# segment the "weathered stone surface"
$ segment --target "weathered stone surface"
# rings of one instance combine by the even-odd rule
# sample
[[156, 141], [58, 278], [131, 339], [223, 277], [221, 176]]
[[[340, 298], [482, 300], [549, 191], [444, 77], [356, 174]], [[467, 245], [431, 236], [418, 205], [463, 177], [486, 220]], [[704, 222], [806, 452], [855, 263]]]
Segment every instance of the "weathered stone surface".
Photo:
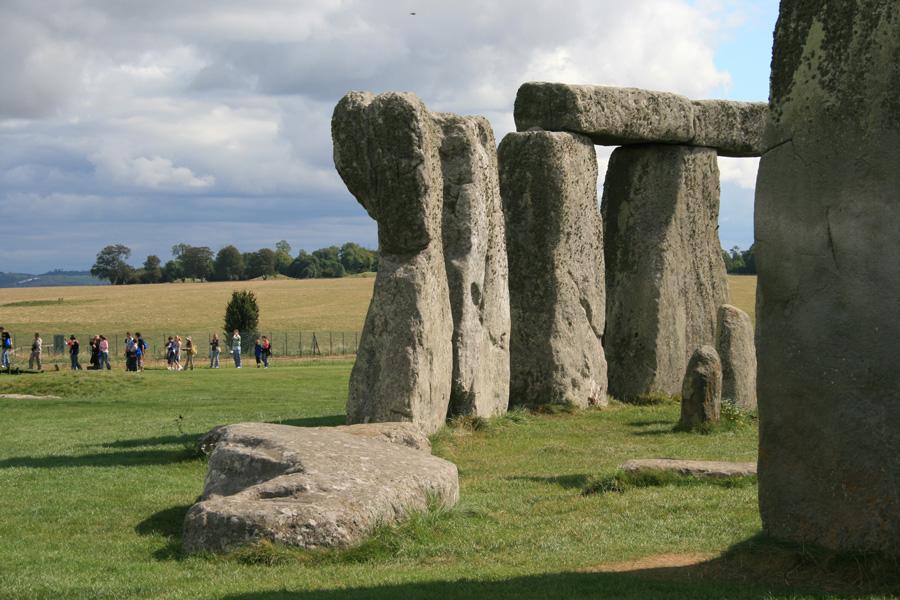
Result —
[[412, 421], [431, 434], [444, 424], [448, 409], [452, 368], [452, 322], [441, 235], [443, 184], [439, 151], [441, 135], [422, 102], [412, 94], [387, 93], [376, 97], [366, 93], [350, 92], [336, 105], [332, 121], [335, 166], [349, 189], [378, 223], [380, 259], [374, 290], [351, 377], [347, 408], [348, 422]]
[[458, 478], [456, 465], [427, 453], [388, 441], [329, 428], [308, 428], [256, 423], [244, 423], [221, 428], [212, 454], [201, 500], [188, 511], [184, 525], [184, 549], [189, 553], [203, 551], [222, 552], [244, 544], [267, 540], [305, 548], [348, 546], [360, 542], [378, 525], [395, 523], [414, 511], [424, 510], [435, 500], [449, 507], [458, 501]]
[[536, 82], [527, 82], [520, 87], [515, 102], [515, 118], [517, 129], [523, 131], [536, 127], [547, 130], [573, 132], [589, 136], [596, 144], [617, 145], [662, 143], [713, 147], [721, 156], [759, 156], [763, 153], [762, 136], [765, 127], [766, 103], [753, 103], [712, 100], [693, 101], [677, 94], [632, 88]]
[[694, 429], [706, 423], [717, 423], [720, 417], [722, 382], [722, 367], [720, 359], [715, 349], [711, 346], [703, 346], [695, 351], [690, 360], [685, 373], [682, 389], [681, 416], [678, 427], [682, 429]]
[[756, 196], [757, 334], [759, 365], [758, 385], [760, 424], [759, 492], [761, 516], [765, 532], [776, 537], [843, 550], [900, 553], [900, 323], [900, 61], [900, 4], [892, 0], [849, 0], [843, 2], [783, 1], [775, 37], [767, 145], [772, 148], [761, 160]]
[[755, 348], [753, 323], [748, 314], [734, 306], [726, 304], [719, 307], [717, 323], [717, 334], [716, 349], [722, 362], [723, 381], [722, 388], [722, 398], [732, 400], [738, 407], [748, 410], [755, 410], [757, 405], [756, 384], [757, 361]]
[[605, 180], [602, 206], [605, 235], [607, 306], [606, 332], [604, 345], [609, 366], [609, 390], [614, 397], [627, 401], [648, 393], [679, 394], [688, 359], [695, 348], [705, 344], [715, 344], [716, 309], [728, 299], [727, 279], [718, 236], [719, 177], [715, 151], [710, 149], [663, 145], [621, 147], [613, 152]]
[[506, 413], [509, 397], [509, 347], [510, 325], [508, 273], [504, 223], [498, 183], [496, 144], [489, 122], [484, 117], [465, 117], [439, 112], [433, 116], [443, 135], [440, 150], [443, 178], [443, 245], [453, 319], [453, 373], [450, 406], [451, 414], [471, 414], [488, 417]]
[[662, 459], [631, 459], [620, 465], [623, 470], [630, 473], [635, 473], [659, 471], [665, 471], [687, 476], [717, 478], [742, 477], [749, 477], [757, 475], [757, 466], [755, 462], [738, 462]]
[[500, 187], [506, 224], [512, 326], [511, 341], [511, 379], [510, 402], [518, 404], [572, 403], [579, 406], [606, 404], [606, 362], [601, 342], [604, 329], [604, 284], [602, 224], [596, 198], [597, 167], [594, 146], [588, 138], [572, 134], [536, 131], [508, 134], [499, 147]]
[[764, 102], [741, 102], [717, 100], [700, 100], [693, 102], [693, 132], [692, 145], [716, 148], [719, 155], [725, 156], [746, 157], [760, 156], [764, 150], [763, 139], [768, 112], [768, 105]]

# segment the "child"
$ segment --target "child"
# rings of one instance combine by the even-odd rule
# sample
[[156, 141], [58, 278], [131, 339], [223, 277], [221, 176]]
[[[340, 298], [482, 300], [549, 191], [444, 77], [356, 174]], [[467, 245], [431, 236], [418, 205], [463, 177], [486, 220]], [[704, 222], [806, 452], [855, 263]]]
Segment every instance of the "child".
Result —
[[187, 336], [185, 348], [187, 357], [185, 368], [188, 369], [193, 370], [194, 366], [193, 362], [193, 358], [196, 350], [193, 344], [191, 336]]
[[264, 368], [268, 368], [268, 364], [269, 358], [272, 354], [271, 349], [271, 344], [267, 337], [268, 336], [262, 336], [262, 359], [264, 364]]
[[136, 335], [136, 344], [140, 350], [140, 352], [137, 356], [137, 367], [140, 372], [143, 372], [144, 368], [144, 357], [146, 353], [148, 346], [146, 342], [142, 337], [142, 334], [138, 332]]
[[256, 367], [260, 368], [262, 360], [263, 351], [263, 347], [259, 338], [257, 338], [255, 342], [255, 346], [254, 351], [256, 362]]
[[171, 336], [169, 336], [167, 341], [166, 348], [167, 366], [167, 370], [173, 370], [175, 362], [175, 351], [174, 338]]

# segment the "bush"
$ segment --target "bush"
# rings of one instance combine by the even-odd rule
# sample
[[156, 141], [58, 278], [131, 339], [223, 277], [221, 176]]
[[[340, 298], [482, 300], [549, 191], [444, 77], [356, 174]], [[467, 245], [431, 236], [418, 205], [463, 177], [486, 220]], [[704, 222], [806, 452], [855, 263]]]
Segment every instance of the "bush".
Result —
[[259, 320], [259, 309], [255, 295], [249, 289], [240, 291], [234, 291], [226, 309], [224, 323], [226, 338], [236, 329], [241, 333], [244, 342], [243, 347], [252, 349], [252, 342], [257, 332]]

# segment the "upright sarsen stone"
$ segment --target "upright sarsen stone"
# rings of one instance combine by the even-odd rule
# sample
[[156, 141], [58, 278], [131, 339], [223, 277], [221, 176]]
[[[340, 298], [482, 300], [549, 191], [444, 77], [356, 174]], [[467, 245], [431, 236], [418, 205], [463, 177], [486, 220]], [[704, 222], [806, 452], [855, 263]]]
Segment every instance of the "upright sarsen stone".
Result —
[[380, 259], [374, 290], [351, 376], [347, 408], [348, 422], [391, 421], [413, 421], [429, 434], [442, 426], [447, 416], [452, 368], [452, 321], [441, 237], [443, 185], [439, 152], [441, 136], [423, 103], [412, 94], [387, 93], [376, 97], [366, 93], [350, 92], [336, 105], [332, 121], [335, 166], [348, 188], [378, 223]]
[[490, 123], [484, 117], [466, 117], [437, 112], [433, 117], [442, 134], [440, 149], [443, 178], [443, 246], [453, 320], [453, 371], [450, 414], [470, 414], [488, 417], [506, 413], [509, 399], [509, 353], [510, 319], [507, 259], [502, 207], [499, 193], [496, 145]]
[[723, 377], [722, 390], [722, 398], [733, 401], [737, 406], [746, 410], [754, 410], [757, 406], [756, 384], [757, 362], [755, 349], [753, 324], [748, 314], [734, 306], [726, 304], [718, 308], [716, 349], [721, 360]]
[[783, 3], [775, 34], [767, 146], [771, 148], [761, 160], [756, 191], [755, 252], [758, 275], [757, 305], [758, 393], [760, 422], [759, 495], [763, 529], [772, 536], [842, 550], [900, 552], [900, 240], [900, 5], [894, 0], [797, 0]]
[[499, 146], [500, 187], [506, 226], [512, 323], [510, 366], [511, 374], [510, 403], [524, 405], [570, 403], [581, 406], [606, 404], [606, 362], [601, 342], [604, 329], [604, 285], [602, 224], [597, 205], [597, 167], [594, 146], [588, 138], [568, 133], [532, 131], [508, 134]]
[[702, 346], [694, 351], [688, 363], [683, 379], [681, 395], [681, 415], [677, 428], [683, 430], [696, 430], [708, 425], [718, 423], [720, 419], [723, 375], [721, 361], [715, 349], [711, 346]]
[[663, 145], [623, 146], [612, 153], [605, 181], [602, 206], [606, 265], [607, 313], [604, 345], [609, 366], [609, 390], [614, 397], [627, 401], [648, 393], [680, 394], [686, 366], [693, 350], [702, 345], [715, 345], [717, 308], [727, 300], [727, 279], [718, 236], [719, 176], [715, 151], [711, 149]]

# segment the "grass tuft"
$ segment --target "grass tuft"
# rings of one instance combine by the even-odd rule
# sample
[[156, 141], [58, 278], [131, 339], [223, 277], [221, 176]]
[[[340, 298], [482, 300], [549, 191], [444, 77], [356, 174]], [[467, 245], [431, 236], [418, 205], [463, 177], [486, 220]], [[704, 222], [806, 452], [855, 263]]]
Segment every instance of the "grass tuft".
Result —
[[643, 470], [638, 472], [630, 472], [620, 471], [610, 475], [591, 478], [581, 491], [583, 495], [590, 495], [612, 493], [624, 493], [630, 490], [651, 487], [684, 486], [715, 486], [730, 489], [756, 486], [757, 480], [755, 476], [743, 477], [700, 477], [685, 475], [668, 471]]

